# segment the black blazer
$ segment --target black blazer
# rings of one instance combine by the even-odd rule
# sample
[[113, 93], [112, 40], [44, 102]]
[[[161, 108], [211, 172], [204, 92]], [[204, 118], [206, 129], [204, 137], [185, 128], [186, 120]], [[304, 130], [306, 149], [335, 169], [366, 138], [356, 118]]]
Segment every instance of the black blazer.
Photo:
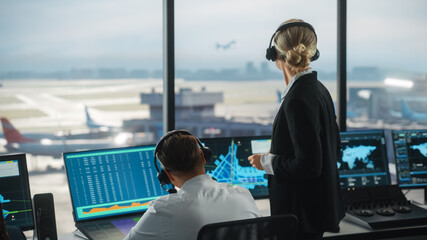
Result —
[[332, 99], [328, 91], [321, 82], [317, 81], [317, 71], [302, 76], [294, 82], [281, 105], [273, 124], [271, 148], [270, 152], [276, 155], [272, 161], [274, 176], [269, 175], [269, 183], [271, 214], [276, 215], [288, 213], [295, 214], [298, 218], [298, 232], [315, 233], [330, 231], [338, 231], [338, 224], [345, 214], [341, 199], [338, 173], [337, 168], [337, 158], [340, 151], [340, 137]]

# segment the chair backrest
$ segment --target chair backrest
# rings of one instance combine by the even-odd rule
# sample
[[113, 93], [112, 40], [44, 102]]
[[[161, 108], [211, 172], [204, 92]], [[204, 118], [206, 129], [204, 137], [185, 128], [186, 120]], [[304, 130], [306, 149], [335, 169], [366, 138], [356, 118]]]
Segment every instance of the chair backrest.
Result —
[[294, 239], [296, 234], [298, 220], [296, 216], [291, 214], [284, 214], [286, 215], [281, 215], [248, 219], [208, 224], [201, 228], [198, 234], [197, 240], [230, 240], [228, 239], [237, 240], [259, 240]]

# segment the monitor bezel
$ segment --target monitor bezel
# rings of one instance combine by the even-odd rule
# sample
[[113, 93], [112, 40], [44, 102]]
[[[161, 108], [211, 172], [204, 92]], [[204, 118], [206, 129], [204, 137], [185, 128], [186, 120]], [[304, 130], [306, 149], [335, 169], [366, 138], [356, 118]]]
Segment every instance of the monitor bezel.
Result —
[[13, 160], [17, 160], [18, 162], [18, 166], [20, 166], [19, 171], [21, 179], [27, 183], [28, 185], [28, 192], [26, 197], [29, 199], [31, 207], [31, 215], [30, 220], [31, 218], [32, 223], [28, 225], [20, 226], [18, 227], [23, 231], [34, 230], [35, 228], [35, 219], [33, 203], [29, 179], [29, 174], [27, 166], [27, 161], [26, 154], [24, 153], [14, 153], [10, 154], [0, 155], [0, 162]]
[[[425, 185], [402, 186], [401, 185], [399, 181], [399, 172], [397, 168], [396, 147], [395, 149], [394, 138], [394, 133], [401, 132], [422, 132], [420, 131], [427, 133], [427, 129], [412, 129], [408, 130], [392, 130], [391, 133], [391, 137], [393, 150], [394, 162], [396, 174], [396, 181], [399, 188], [404, 189], [427, 189], [427, 183], [426, 181]], [[426, 191], [426, 195], [427, 197], [427, 193]]]
[[[387, 181], [388, 181], [388, 184], [380, 185], [369, 185], [372, 186], [385, 186], [392, 185], [391, 175], [390, 171], [389, 166], [390, 161], [389, 161], [387, 153], [387, 143], [385, 138], [385, 134], [384, 130], [365, 130], [361, 131], [352, 131], [340, 132], [340, 137], [342, 143], [342, 137], [344, 135], [357, 135], [370, 134], [374, 135], [375, 134], [379, 134], [384, 140], [384, 144], [383, 154], [386, 159], [385, 169]], [[346, 186], [348, 187], [340, 187], [341, 189], [345, 189], [350, 187]], [[341, 152], [342, 148], [342, 144], [341, 142], [340, 150]], [[337, 170], [340, 177], [340, 175], [339, 170], [337, 167]], [[366, 187], [364, 186], [356, 186], [359, 187]]]
[[[89, 222], [95, 220], [109, 219], [113, 217], [122, 217], [140, 214], [144, 213], [147, 210], [143, 210], [135, 212], [125, 213], [117, 215], [100, 217], [99, 218], [79, 219], [78, 220], [76, 214], [75, 209], [75, 205], [73, 200], [69, 177], [67, 167], [65, 163], [65, 155], [68, 154], [78, 154], [92, 152], [97, 152], [113, 150], [124, 149], [136, 148], [147, 147], [154, 147], [155, 149], [156, 144], [148, 144], [146, 145], [128, 146], [122, 147], [108, 148], [96, 149], [77, 151], [66, 152], [62, 153], [62, 157], [64, 164], [64, 168], [67, 179], [69, 193], [70, 199], [72, 206], [72, 211], [74, 222], [77, 223]], [[154, 164], [154, 159], [152, 159], [152, 160]]]

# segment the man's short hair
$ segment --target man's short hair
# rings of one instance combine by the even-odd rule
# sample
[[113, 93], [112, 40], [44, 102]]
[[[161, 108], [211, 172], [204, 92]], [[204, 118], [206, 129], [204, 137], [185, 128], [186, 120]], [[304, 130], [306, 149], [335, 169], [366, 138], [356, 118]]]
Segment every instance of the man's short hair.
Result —
[[160, 148], [157, 153], [157, 157], [163, 166], [163, 168], [170, 171], [174, 171], [185, 172], [194, 170], [198, 166], [202, 163], [203, 156], [197, 141], [195, 137], [191, 135], [177, 133], [172, 136], [166, 139], [162, 144]]

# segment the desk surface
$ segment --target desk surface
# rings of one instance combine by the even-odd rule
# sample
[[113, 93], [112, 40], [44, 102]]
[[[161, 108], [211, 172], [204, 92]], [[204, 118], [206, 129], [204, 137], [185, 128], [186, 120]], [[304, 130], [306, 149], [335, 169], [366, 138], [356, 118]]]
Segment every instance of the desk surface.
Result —
[[[406, 240], [407, 239], [427, 239], [427, 225], [409, 227], [399, 228], [391, 228], [375, 230], [361, 225], [358, 225], [352, 222], [346, 217], [340, 222], [340, 232], [337, 233], [327, 232], [324, 235], [324, 239], [338, 239], [359, 240], [364, 238], [373, 239], [397, 239], [401, 238]], [[407, 198], [416, 202], [423, 202], [424, 193], [424, 189], [412, 189], [414, 190], [408, 191]], [[268, 199], [263, 199], [261, 200], [256, 200], [257, 206], [263, 216], [270, 216], [270, 208]], [[422, 206], [427, 208], [427, 205]], [[405, 192], [408, 190], [402, 190]], [[408, 237], [413, 236], [410, 238]]]
[[[340, 233], [334, 233], [326, 232], [324, 235], [324, 239], [329, 239], [333, 240], [338, 239], [346, 239], [350, 240], [357, 239], [392, 239], [396, 240], [400, 239], [410, 240], [427, 239], [427, 225], [410, 227], [373, 230], [364, 226], [358, 225], [351, 222], [345, 217], [340, 224]], [[270, 212], [269, 199], [260, 199], [255, 201], [258, 208], [263, 216], [269, 216]], [[406, 193], [408, 199], [418, 202], [423, 202], [424, 190], [420, 189], [414, 189]], [[77, 236], [73, 233], [67, 233], [58, 235], [60, 240], [82, 240], [82, 238]], [[427, 208], [427, 204], [423, 206]]]

